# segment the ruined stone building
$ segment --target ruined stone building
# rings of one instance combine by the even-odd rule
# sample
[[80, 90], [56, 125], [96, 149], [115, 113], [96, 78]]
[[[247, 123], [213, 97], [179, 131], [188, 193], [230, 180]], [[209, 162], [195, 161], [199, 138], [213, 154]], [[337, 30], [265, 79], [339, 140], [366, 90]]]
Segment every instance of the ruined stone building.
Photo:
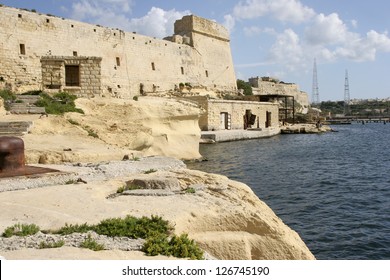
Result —
[[65, 91], [87, 97], [98, 95], [113, 96], [124, 98], [129, 98], [149, 92], [165, 92], [173, 90], [181, 83], [189, 83], [193, 86], [202, 86], [213, 91], [236, 91], [236, 80], [230, 48], [228, 31], [222, 26], [212, 21], [191, 15], [176, 21], [174, 28], [175, 34], [167, 39], [159, 39], [124, 31], [33, 12], [9, 7], [0, 6], [0, 88], [7, 88], [20, 93], [32, 90]]
[[298, 85], [294, 83], [286, 83], [282, 82], [275, 78], [267, 77], [253, 77], [248, 80], [252, 88], [254, 95], [278, 95], [282, 97], [285, 96], [290, 96], [294, 98], [296, 104], [296, 108], [297, 113], [301, 113], [306, 114], [308, 111], [310, 103], [309, 102], [309, 98], [307, 93], [300, 90]]

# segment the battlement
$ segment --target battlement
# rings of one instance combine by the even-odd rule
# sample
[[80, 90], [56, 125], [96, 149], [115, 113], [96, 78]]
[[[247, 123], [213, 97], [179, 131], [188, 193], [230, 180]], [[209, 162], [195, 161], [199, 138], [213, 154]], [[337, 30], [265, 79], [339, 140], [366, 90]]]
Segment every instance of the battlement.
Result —
[[175, 34], [182, 35], [188, 35], [192, 32], [215, 38], [220, 40], [229, 42], [230, 41], [229, 37], [229, 33], [227, 29], [221, 25], [213, 21], [196, 16], [192, 15], [188, 15], [183, 17], [182, 19], [175, 22], [174, 29]]

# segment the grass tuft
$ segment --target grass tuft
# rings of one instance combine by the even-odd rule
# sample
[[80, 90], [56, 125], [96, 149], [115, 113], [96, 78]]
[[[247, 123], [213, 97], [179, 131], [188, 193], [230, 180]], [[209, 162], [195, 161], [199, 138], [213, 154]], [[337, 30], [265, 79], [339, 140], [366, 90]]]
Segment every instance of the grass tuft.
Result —
[[5, 230], [2, 235], [4, 237], [8, 238], [12, 236], [28, 236], [33, 235], [40, 231], [40, 229], [37, 225], [33, 224], [22, 224], [18, 223], [5, 229]]
[[104, 245], [97, 243], [89, 234], [88, 236], [80, 245], [80, 247], [89, 249], [95, 251], [100, 251], [105, 249], [104, 246]]

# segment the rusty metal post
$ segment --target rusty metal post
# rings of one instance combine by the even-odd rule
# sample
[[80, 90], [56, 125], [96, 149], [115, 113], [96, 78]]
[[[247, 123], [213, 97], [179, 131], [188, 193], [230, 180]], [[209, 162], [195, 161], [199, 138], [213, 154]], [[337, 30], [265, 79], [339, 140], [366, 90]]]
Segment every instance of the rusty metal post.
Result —
[[24, 147], [24, 143], [22, 139], [17, 137], [11, 136], [2, 136], [0, 139], [0, 173], [12, 173], [19, 169], [24, 168], [25, 164]]

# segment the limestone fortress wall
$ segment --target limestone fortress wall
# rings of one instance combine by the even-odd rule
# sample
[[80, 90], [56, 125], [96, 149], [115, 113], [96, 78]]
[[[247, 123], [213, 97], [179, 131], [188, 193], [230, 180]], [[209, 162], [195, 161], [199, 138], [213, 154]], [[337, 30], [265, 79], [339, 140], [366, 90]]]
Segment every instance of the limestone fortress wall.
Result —
[[19, 93], [31, 90], [59, 90], [71, 92], [82, 96], [107, 95], [126, 98], [150, 92], [163, 92], [172, 91], [182, 83], [189, 83], [193, 86], [202, 86], [215, 91], [236, 91], [236, 80], [230, 48], [228, 31], [222, 26], [214, 22], [193, 15], [184, 17], [175, 23], [175, 35], [165, 39], [158, 39], [130, 32], [100, 26], [14, 8], [2, 6], [0, 10], [0, 88], [8, 88]]

